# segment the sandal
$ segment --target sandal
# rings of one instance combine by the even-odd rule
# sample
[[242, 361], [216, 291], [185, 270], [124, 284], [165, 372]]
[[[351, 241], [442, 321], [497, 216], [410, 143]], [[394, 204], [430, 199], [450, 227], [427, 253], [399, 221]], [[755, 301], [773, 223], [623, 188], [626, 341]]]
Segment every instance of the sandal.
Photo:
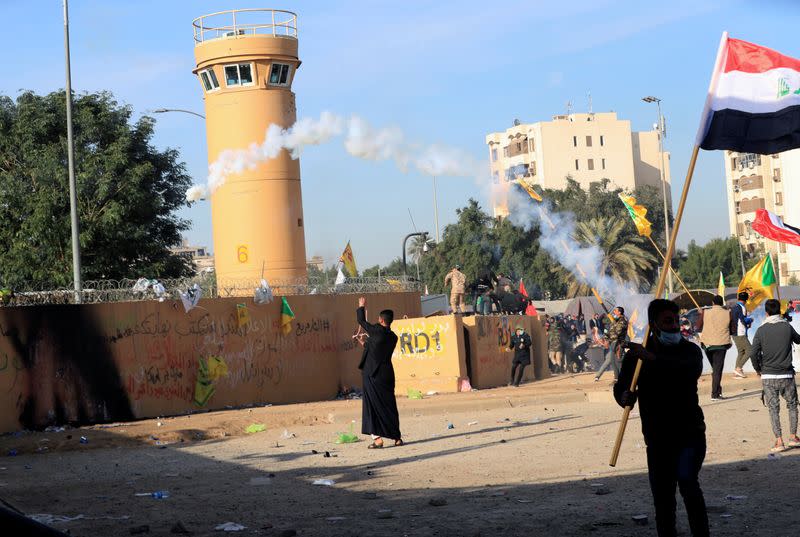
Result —
[[782, 452], [786, 450], [786, 448], [784, 444], [777, 444], [769, 450], [773, 453], [777, 453]]
[[394, 445], [394, 446], [399, 447], [403, 446], [404, 445], [404, 441], [401, 439], [397, 439], [399, 440], [395, 440]]
[[800, 447], [800, 438], [794, 437], [793, 439], [791, 436], [786, 444], [787, 447], [790, 448]]
[[366, 447], [369, 449], [380, 449], [384, 447], [383, 443], [382, 442], [380, 443], [373, 442]]

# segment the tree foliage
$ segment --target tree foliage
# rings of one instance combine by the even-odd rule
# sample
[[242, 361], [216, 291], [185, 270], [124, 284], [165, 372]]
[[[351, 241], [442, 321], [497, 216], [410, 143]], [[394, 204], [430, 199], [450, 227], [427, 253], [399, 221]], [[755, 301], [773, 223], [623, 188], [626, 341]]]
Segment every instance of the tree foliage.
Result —
[[[727, 286], [737, 286], [742, 277], [740, 250], [737, 239], [733, 237], [722, 239], [714, 239], [702, 246], [697, 245], [695, 241], [691, 241], [685, 254], [681, 255], [676, 266], [679, 274], [689, 288], [693, 289], [712, 288], [717, 288], [720, 270], [722, 272]], [[746, 271], [757, 263], [759, 257], [750, 255], [745, 250], [743, 254]]]
[[[182, 259], [171, 254], [167, 248], [180, 243], [182, 231], [188, 229], [190, 223], [176, 216], [175, 211], [186, 204], [184, 194], [191, 182], [176, 150], [158, 151], [152, 144], [154, 121], [146, 116], [131, 124], [132, 109], [118, 104], [109, 93], [75, 95], [73, 109], [75, 163], [83, 272], [83, 279], [111, 279], [147, 277], [178, 277], [191, 274], [191, 267]], [[0, 220], [0, 276], [7, 285], [67, 286], [72, 280], [71, 234], [66, 137], [65, 92], [54, 92], [44, 96], [24, 91], [15, 101], [5, 96], [0, 97]]]

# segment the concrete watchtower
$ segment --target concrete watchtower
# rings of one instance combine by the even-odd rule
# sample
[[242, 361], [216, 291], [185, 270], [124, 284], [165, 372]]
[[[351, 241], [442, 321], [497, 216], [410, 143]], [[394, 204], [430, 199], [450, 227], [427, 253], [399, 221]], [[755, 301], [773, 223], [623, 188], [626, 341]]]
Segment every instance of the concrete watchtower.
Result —
[[[299, 64], [296, 14], [287, 11], [264, 9], [245, 9], [221, 12], [203, 16], [193, 20], [196, 66], [193, 71], [199, 78], [204, 95], [209, 163], [214, 162], [222, 151], [229, 149], [246, 149], [263, 141], [269, 124], [289, 127], [296, 122], [295, 97], [291, 85]], [[270, 281], [302, 279], [307, 275], [299, 162], [284, 150], [275, 158], [261, 163], [254, 169], [245, 168], [241, 173], [228, 176], [226, 182], [211, 195], [214, 252], [217, 280], [219, 288], [255, 285], [263, 273]]]

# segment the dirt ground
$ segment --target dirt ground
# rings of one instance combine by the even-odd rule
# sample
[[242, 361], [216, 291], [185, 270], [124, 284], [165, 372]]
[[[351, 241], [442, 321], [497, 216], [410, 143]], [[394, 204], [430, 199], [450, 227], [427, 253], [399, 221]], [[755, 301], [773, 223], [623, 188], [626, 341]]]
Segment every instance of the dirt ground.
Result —
[[[0, 437], [0, 453], [18, 452], [0, 459], [0, 498], [27, 514], [54, 515], [50, 524], [75, 536], [128, 535], [137, 530], [146, 535], [175, 535], [177, 522], [194, 535], [223, 535], [214, 527], [229, 521], [247, 527], [234, 535], [299, 536], [370, 535], [538, 535], [655, 536], [654, 517], [646, 474], [645, 452], [638, 419], [631, 420], [617, 468], [607, 466], [621, 411], [611, 399], [608, 382], [593, 383], [591, 374], [548, 379], [523, 386], [398, 401], [406, 446], [367, 451], [367, 438], [355, 444], [335, 444], [337, 433], [360, 427], [360, 401], [342, 401], [253, 408], [51, 432], [21, 433]], [[709, 399], [710, 376], [701, 378], [701, 397], [708, 425], [708, 453], [701, 477], [714, 536], [797, 534], [800, 449], [769, 458], [771, 434], [757, 379], [735, 380], [727, 374], [723, 384], [728, 399], [712, 403]], [[135, 495], [158, 490], [169, 491], [167, 500]], [[252, 423], [265, 424], [266, 431], [248, 435], [243, 430]], [[679, 531], [688, 536], [684, 512], [679, 505]], [[649, 515], [648, 525], [636, 525], [632, 516]], [[332, 479], [334, 486], [314, 486], [316, 479]]]

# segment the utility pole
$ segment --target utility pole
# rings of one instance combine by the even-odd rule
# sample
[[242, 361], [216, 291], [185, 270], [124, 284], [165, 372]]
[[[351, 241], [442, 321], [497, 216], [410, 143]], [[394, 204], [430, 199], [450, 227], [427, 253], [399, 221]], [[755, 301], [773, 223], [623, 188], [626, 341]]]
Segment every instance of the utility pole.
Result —
[[[645, 102], [650, 103], [657, 103], [658, 119], [657, 128], [660, 165], [659, 166], [660, 178], [662, 186], [662, 190], [663, 204], [666, 248], [665, 252], [669, 250], [669, 241], [670, 233], [666, 183], [665, 172], [664, 157], [663, 140], [665, 133], [663, 117], [660, 106], [661, 99], [653, 96], [648, 96], [641, 99]], [[671, 271], [668, 271], [667, 276], [668, 289], [671, 296], [673, 292], [673, 279]], [[672, 260], [669, 260], [670, 265]]]
[[63, 0], [64, 32], [64, 39], [66, 66], [66, 111], [67, 133], [67, 148], [71, 222], [71, 231], [73, 266], [73, 278], [76, 303], [82, 303], [81, 292], [82, 288], [81, 275], [81, 256], [79, 238], [80, 233], [78, 215], [76, 185], [74, 166], [74, 148], [72, 116], [71, 72], [70, 57], [69, 34], [68, 0]]
[[438, 244], [440, 241], [439, 229], [438, 208], [437, 197], [436, 178], [437, 177], [433, 176], [433, 194], [434, 214], [436, 233], [436, 243]]

